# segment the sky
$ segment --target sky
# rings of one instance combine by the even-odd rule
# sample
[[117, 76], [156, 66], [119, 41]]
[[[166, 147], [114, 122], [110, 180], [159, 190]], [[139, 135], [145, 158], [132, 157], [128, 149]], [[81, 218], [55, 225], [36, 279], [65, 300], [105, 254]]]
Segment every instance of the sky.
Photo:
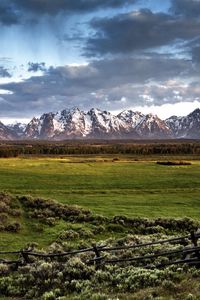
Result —
[[67, 108], [78, 107], [82, 110], [86, 111], [94, 107], [109, 111], [116, 114], [126, 109], [139, 110], [145, 113], [153, 112], [164, 119], [172, 115], [185, 116], [196, 108], [200, 108], [200, 0], [0, 0], [0, 120], [6, 123], [16, 120], [25, 121], [49, 111], [55, 112]]

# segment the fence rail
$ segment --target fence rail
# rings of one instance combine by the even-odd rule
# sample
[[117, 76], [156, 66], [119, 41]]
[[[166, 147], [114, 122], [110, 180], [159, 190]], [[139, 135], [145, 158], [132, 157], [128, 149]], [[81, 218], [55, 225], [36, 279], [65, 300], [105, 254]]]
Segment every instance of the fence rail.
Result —
[[[189, 264], [200, 265], [200, 246], [198, 246], [198, 240], [200, 237], [200, 233], [191, 232], [189, 235], [182, 236], [169, 239], [161, 240], [145, 243], [136, 244], [124, 246], [108, 247], [105, 245], [97, 246], [99, 245], [94, 244], [89, 248], [73, 250], [73, 251], [57, 253], [47, 253], [33, 252], [32, 249], [24, 249], [17, 251], [0, 251], [0, 256], [9, 255], [19, 255], [19, 258], [15, 260], [0, 259], [0, 263], [11, 265], [15, 263], [16, 269], [19, 265], [23, 265], [27, 263], [31, 263], [30, 257], [53, 258], [71, 256], [89, 252], [94, 253], [94, 257], [86, 261], [87, 265], [92, 263], [99, 267], [105, 264], [113, 264], [123, 262], [127, 262], [152, 260], [159, 257], [165, 257], [169, 258], [175, 255], [181, 255], [181, 259], [172, 260], [168, 262], [156, 265], [153, 267], [158, 268], [163, 267], [171, 265], [182, 264], [186, 263]], [[114, 258], [108, 259], [100, 253], [107, 252], [116, 252], [121, 250], [136, 249], [145, 247], [170, 243], [177, 244], [182, 242], [186, 243], [186, 240], [191, 240], [192, 244], [188, 249], [188, 247], [182, 248], [184, 249], [171, 250], [155, 253], [149, 255], [129, 257], [125, 258]], [[150, 266], [147, 265], [143, 267], [149, 268]], [[189, 255], [193, 256], [188, 258], [188, 254]]]
[[[170, 256], [174, 254], [189, 254], [197, 252], [197, 251], [200, 252], [200, 247], [192, 247], [194, 248], [187, 249], [175, 250], [171, 251], [161, 252], [156, 254], [140, 256], [132, 257], [128, 258], [114, 259], [108, 259], [104, 262], [109, 263], [125, 262], [132, 261], [139, 261], [144, 260], [151, 259], [164, 256], [166, 257]], [[95, 261], [100, 259], [98, 258], [93, 258], [95, 259], [91, 259], [90, 262]]]

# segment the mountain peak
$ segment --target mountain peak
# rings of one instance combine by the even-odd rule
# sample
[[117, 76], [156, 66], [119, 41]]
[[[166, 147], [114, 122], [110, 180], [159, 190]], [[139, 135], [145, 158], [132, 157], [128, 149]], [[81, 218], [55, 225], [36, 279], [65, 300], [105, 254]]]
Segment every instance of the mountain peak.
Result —
[[98, 108], [91, 108], [89, 111], [89, 113], [98, 114], [103, 112]]
[[200, 109], [199, 108], [195, 109], [191, 114], [190, 112], [189, 116], [200, 116]]
[[170, 138], [168, 137], [172, 136], [172, 132], [166, 123], [162, 120], [156, 115], [151, 113], [150, 113], [143, 117], [143, 118], [139, 124], [137, 125], [136, 130], [140, 135], [145, 136], [149, 138]]
[[198, 108], [188, 115], [184, 117], [179, 117], [173, 116], [170, 118], [166, 120], [166, 122], [169, 127], [173, 132], [175, 137], [184, 138], [200, 138], [200, 109]]
[[17, 138], [17, 134], [11, 129], [7, 126], [5, 126], [0, 120], [0, 140], [10, 140], [15, 139]]
[[148, 113], [145, 117], [147, 119], [159, 119], [158, 116], [152, 113]]
[[77, 112], [81, 112], [81, 110], [77, 107], [75, 106], [71, 108], [67, 111], [75, 113]]
[[80, 138], [163, 138], [178, 138], [182, 137], [187, 138], [200, 138], [200, 109], [198, 108], [187, 116], [183, 117], [179, 117], [173, 116], [164, 121], [160, 119], [157, 115], [150, 113], [145, 115], [138, 111], [126, 110], [123, 111], [117, 115], [114, 115], [108, 111], [97, 108], [92, 108], [87, 112], [82, 111], [77, 107], [73, 107], [69, 109], [65, 109], [56, 113], [51, 112], [45, 113], [40, 117], [35, 117], [26, 125], [16, 123], [6, 126], [0, 122], [0, 139], [49, 139], [58, 140]]

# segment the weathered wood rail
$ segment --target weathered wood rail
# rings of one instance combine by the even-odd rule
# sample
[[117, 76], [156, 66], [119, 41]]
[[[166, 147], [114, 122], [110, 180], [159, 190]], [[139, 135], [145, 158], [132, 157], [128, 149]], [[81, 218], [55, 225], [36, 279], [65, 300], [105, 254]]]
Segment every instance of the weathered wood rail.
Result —
[[[106, 247], [106, 245], [99, 246], [97, 245], [92, 245], [92, 247], [83, 249], [79, 249], [67, 252], [55, 253], [45, 253], [35, 252], [30, 249], [24, 249], [17, 251], [0, 251], [0, 256], [11, 255], [18, 255], [18, 259], [13, 260], [3, 259], [5, 258], [0, 259], [0, 263], [5, 264], [11, 265], [15, 265], [16, 270], [20, 266], [31, 262], [31, 257], [48, 258], [52, 258], [50, 259], [61, 257], [71, 256], [89, 252], [94, 253], [94, 257], [86, 261], [87, 264], [95, 264], [97, 268], [107, 264], [111, 264], [131, 262], [140, 262], [148, 260], [155, 261], [153, 260], [159, 257], [165, 257], [169, 258], [179, 254], [180, 258], [174, 260], [172, 259], [167, 262], [159, 264], [156, 264], [152, 266], [147, 264], [142, 267], [147, 268], [162, 268], [169, 265], [186, 264], [200, 266], [200, 247], [198, 244], [198, 240], [200, 237], [200, 233], [191, 232], [189, 235], [162, 240], [145, 243], [137, 244], [130, 245], [126, 246]], [[125, 250], [134, 249], [145, 247], [170, 243], [175, 244], [184, 244], [186, 240], [190, 240], [192, 245], [176, 250], [168, 250], [160, 252], [147, 255], [140, 256], [136, 256], [124, 258], [107, 258], [101, 253], [108, 252], [112, 252], [117, 253], [117, 251]]]

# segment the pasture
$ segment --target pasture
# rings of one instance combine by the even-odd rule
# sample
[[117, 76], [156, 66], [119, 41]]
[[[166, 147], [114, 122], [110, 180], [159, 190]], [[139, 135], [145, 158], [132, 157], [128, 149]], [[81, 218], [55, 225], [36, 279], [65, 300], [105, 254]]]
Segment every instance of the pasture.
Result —
[[104, 157], [100, 156], [82, 156], [72, 157], [73, 156], [59, 158], [2, 158], [0, 161], [0, 190], [6, 192], [16, 195], [30, 195], [34, 197], [40, 196], [53, 199], [65, 204], [75, 204], [91, 210], [96, 213], [107, 216], [124, 215], [131, 217], [146, 217], [150, 218], [161, 217], [190, 217], [196, 219], [200, 219], [200, 212], [199, 207], [200, 201], [199, 197], [200, 193], [200, 160], [188, 158], [193, 164], [186, 166], [169, 166], [157, 165], [155, 157], [150, 160], [141, 159], [137, 161], [134, 157], [122, 156], [115, 160], [109, 156]]
[[[14, 197], [0, 193], [1, 229], [0, 247], [2, 251], [18, 251], [31, 245], [35, 251], [56, 252], [64, 252], [74, 249], [90, 248], [93, 243], [114, 246], [141, 243], [185, 235], [199, 227], [200, 213], [199, 206], [200, 184], [200, 161], [198, 157], [187, 156], [177, 157], [168, 156], [164, 157], [152, 156], [147, 157], [122, 155], [116, 157], [112, 155], [97, 156], [38, 157], [0, 158], [0, 191], [23, 197]], [[1, 264], [2, 275], [0, 282], [0, 289], [4, 299], [20, 299], [28, 297], [34, 299], [57, 299], [57, 294], [64, 295], [63, 299], [88, 299], [94, 294], [93, 299], [124, 299], [150, 299], [148, 295], [156, 295], [161, 299], [196, 299], [199, 294], [199, 272], [194, 268], [175, 266], [164, 269], [144, 269], [140, 262], [138, 266], [130, 263], [108, 266], [98, 270], [86, 264], [84, 253], [83, 257], [73, 257], [65, 261], [45, 261], [39, 258], [33, 263], [24, 265], [14, 272], [5, 265]], [[192, 163], [185, 165], [174, 164], [166, 165], [155, 163], [162, 160], [172, 162], [181, 160]], [[128, 256], [144, 256], [144, 248], [142, 252], [134, 251], [128, 252]], [[59, 205], [61, 204], [75, 204], [91, 211], [75, 207]], [[157, 247], [155, 251], [166, 252], [166, 245]], [[155, 263], [167, 261], [167, 257], [162, 256]], [[2, 255], [2, 259], [13, 259], [13, 255]], [[152, 248], [147, 247], [145, 255], [152, 254]], [[176, 250], [175, 245], [168, 243], [169, 250]], [[39, 197], [54, 199], [57, 201], [46, 201]], [[196, 298], [188, 298], [192, 293]], [[33, 198], [22, 196], [30, 194]], [[102, 298], [102, 290], [106, 293]], [[123, 217], [111, 218], [117, 215]], [[183, 217], [189, 217], [195, 220], [188, 219]], [[178, 249], [183, 245], [177, 245]]]

